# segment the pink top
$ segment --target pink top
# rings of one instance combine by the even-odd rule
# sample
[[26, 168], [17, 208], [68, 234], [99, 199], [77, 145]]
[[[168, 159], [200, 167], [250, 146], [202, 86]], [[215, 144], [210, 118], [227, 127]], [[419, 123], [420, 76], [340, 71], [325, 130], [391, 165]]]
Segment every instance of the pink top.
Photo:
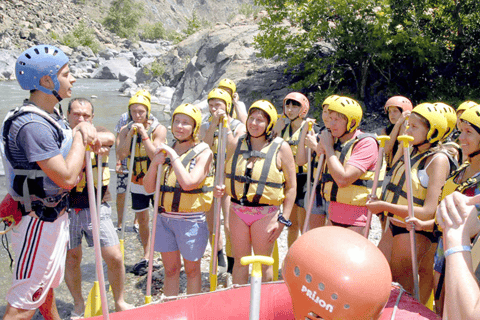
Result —
[[[347, 225], [358, 226], [365, 226], [366, 224], [368, 209], [364, 206], [357, 206], [331, 201], [329, 205], [329, 219], [334, 222]], [[374, 170], [375, 168], [378, 156], [378, 143], [372, 138], [365, 138], [358, 142], [353, 149], [351, 155], [346, 164], [354, 166], [364, 172], [368, 170]], [[354, 136], [355, 137], [362, 133], [360, 130], [357, 130]]]

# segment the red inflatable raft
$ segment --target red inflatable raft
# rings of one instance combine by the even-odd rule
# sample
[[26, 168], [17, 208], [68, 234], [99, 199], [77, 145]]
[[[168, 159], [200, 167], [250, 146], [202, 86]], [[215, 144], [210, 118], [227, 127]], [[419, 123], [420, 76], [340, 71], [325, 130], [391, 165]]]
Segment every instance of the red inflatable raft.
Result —
[[[219, 290], [215, 292], [183, 297], [176, 300], [162, 303], [154, 303], [126, 311], [110, 314], [110, 319], [115, 320], [148, 319], [171, 320], [169, 319], [182, 320], [249, 319], [250, 291], [250, 286], [246, 285], [229, 289]], [[261, 294], [260, 319], [271, 320], [269, 319], [288, 320], [293, 320], [292, 302], [286, 285], [282, 281], [263, 284]], [[380, 319], [384, 320], [395, 319], [399, 320], [432, 319], [441, 319], [437, 315], [419, 303], [415, 299], [405, 292], [402, 293], [399, 300], [400, 289], [392, 285], [391, 295]], [[99, 315], [91, 319], [103, 319]]]

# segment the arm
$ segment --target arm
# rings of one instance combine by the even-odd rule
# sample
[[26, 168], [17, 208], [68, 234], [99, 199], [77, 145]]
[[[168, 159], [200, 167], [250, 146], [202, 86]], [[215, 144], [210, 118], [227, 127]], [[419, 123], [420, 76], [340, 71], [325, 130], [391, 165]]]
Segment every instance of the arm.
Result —
[[[445, 284], [446, 288], [445, 305], [445, 312], [444, 317], [451, 320], [460, 319], [480, 319], [480, 290], [473, 273], [471, 252], [465, 251], [450, 254], [446, 259], [446, 271]], [[477, 217], [478, 213], [474, 205], [473, 200], [477, 197], [469, 198], [457, 192], [455, 192], [443, 199], [438, 208], [437, 215], [440, 226], [444, 229], [444, 246], [445, 250], [459, 246], [470, 246], [470, 239], [480, 231], [480, 223]]]
[[[400, 132], [404, 132], [405, 128], [404, 124], [406, 120], [410, 114], [410, 111], [406, 111], [401, 114], [403, 115], [397, 120], [397, 121], [394, 126], [389, 136], [390, 136], [390, 140], [386, 140], [384, 150], [385, 154], [390, 154], [393, 152], [393, 148], [398, 136], [399, 136]], [[393, 159], [393, 157], [395, 155], [391, 155]]]
[[[37, 161], [37, 163], [40, 167], [55, 184], [62, 188], [67, 189], [73, 188], [76, 184], [82, 168], [84, 161], [86, 146], [91, 142], [91, 139], [87, 139], [87, 143], [84, 143], [84, 139], [85, 135], [79, 130], [75, 132], [71, 148], [66, 158], [65, 158], [60, 154], [48, 159]], [[87, 128], [90, 130], [95, 130], [92, 125], [88, 124], [92, 128]]]
[[294, 203], [296, 196], [296, 175], [295, 164], [292, 151], [289, 145], [285, 142], [283, 142], [279, 150], [277, 157], [277, 166], [280, 161], [280, 167], [284, 174], [285, 180], [285, 199], [283, 203], [283, 214], [286, 219], [289, 219]]
[[155, 152], [158, 146], [166, 142], [166, 139], [167, 131], [164, 125], [158, 125], [156, 129], [153, 131], [151, 140], [148, 136], [146, 130], [142, 134], [142, 142], [145, 148], [146, 152], [150, 159], [153, 159], [155, 155]]
[[243, 124], [245, 124], [248, 116], [245, 104], [244, 103], [239, 101], [239, 97], [238, 93], [234, 93], [233, 98], [232, 104], [235, 109], [237, 117]]
[[131, 148], [132, 138], [133, 134], [133, 130], [127, 128], [127, 126], [122, 127], [122, 128], [117, 136], [116, 141], [116, 151], [117, 161], [120, 161], [126, 158], [130, 154]]
[[309, 122], [315, 123], [315, 119], [309, 119], [307, 118], [300, 135], [297, 151], [295, 158], [295, 162], [298, 167], [305, 165], [308, 161], [308, 157], [307, 148], [309, 148], [314, 152], [317, 148], [317, 136], [313, 130], [308, 132]]
[[[414, 214], [416, 218], [424, 221], [433, 219], [438, 203], [442, 188], [447, 178], [449, 170], [449, 162], [446, 156], [437, 156], [427, 168], [427, 173], [429, 177], [429, 183], [427, 189], [426, 197], [423, 206], [421, 207], [414, 206]], [[408, 206], [389, 203], [384, 201], [372, 200], [367, 203], [367, 207], [374, 213], [377, 213], [385, 211], [392, 213], [400, 217], [404, 218], [408, 217]]]
[[211, 164], [213, 159], [213, 152], [209, 149], [205, 150], [197, 156], [195, 166], [190, 172], [183, 166], [176, 151], [169, 147], [163, 144], [159, 146], [159, 150], [165, 150], [170, 158], [171, 160], [171, 166], [175, 173], [178, 182], [183, 190], [188, 191], [196, 189], [205, 179], [210, 171]]
[[143, 179], [143, 183], [145, 190], [147, 193], [151, 193], [155, 192], [156, 176], [157, 176], [158, 168], [159, 165], [163, 165], [165, 161], [166, 157], [165, 153], [160, 151], [161, 150], [157, 150], [147, 171]]

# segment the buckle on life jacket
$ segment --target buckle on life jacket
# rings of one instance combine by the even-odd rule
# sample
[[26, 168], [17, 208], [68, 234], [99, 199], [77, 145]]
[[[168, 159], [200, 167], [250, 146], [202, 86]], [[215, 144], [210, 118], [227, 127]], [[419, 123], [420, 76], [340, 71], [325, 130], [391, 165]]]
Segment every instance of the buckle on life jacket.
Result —
[[[39, 201], [32, 202], [32, 210], [38, 218], [42, 221], [49, 222], [53, 222], [64, 214], [69, 208], [70, 203], [68, 193], [64, 193], [59, 201], [57, 197], [51, 197], [42, 200], [50, 199], [48, 203], [47, 201], [47, 205]], [[31, 212], [25, 212], [25, 208], [22, 204], [20, 207], [22, 215], [27, 215]], [[50, 203], [56, 203], [56, 206], [49, 206]], [[56, 200], [50, 201], [53, 199], [52, 198]]]
[[166, 211], [164, 207], [163, 206], [159, 206], [158, 209], [158, 214], [165, 213]]

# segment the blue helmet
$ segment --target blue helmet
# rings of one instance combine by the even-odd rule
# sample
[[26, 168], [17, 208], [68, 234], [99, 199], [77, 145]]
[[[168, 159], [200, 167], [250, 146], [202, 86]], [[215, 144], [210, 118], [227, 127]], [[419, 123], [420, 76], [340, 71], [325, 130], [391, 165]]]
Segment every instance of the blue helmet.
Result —
[[48, 45], [37, 45], [26, 50], [17, 58], [15, 69], [17, 81], [18, 81], [23, 90], [32, 90], [36, 89], [48, 94], [54, 94], [53, 91], [46, 88], [40, 85], [40, 79], [46, 75], [50, 76], [54, 84], [54, 91], [57, 92], [60, 88], [60, 84], [57, 78], [57, 73], [64, 65], [68, 63], [69, 59], [63, 51], [54, 46]]

